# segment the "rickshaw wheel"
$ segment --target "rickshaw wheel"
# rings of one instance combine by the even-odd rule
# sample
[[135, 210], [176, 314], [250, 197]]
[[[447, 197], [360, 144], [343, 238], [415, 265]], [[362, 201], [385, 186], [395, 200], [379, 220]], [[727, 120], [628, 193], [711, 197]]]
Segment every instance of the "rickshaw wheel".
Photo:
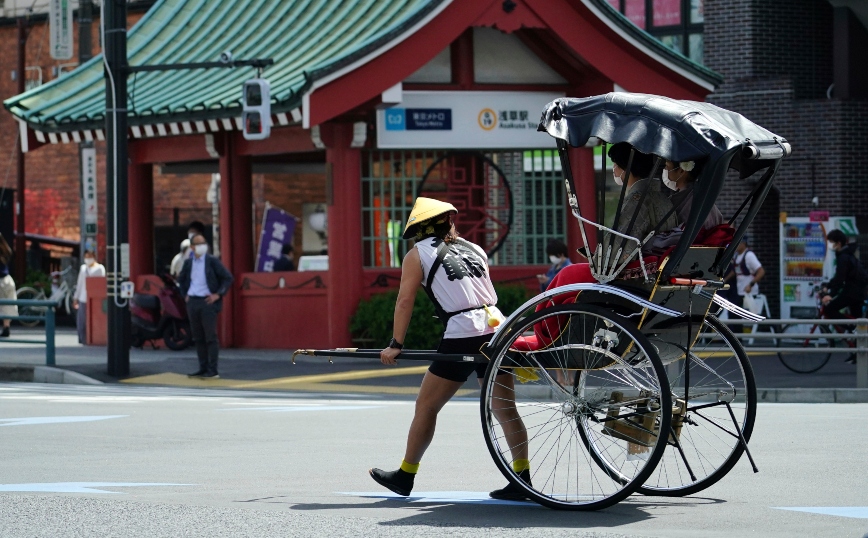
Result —
[[[741, 429], [745, 440], [749, 440], [754, 426], [757, 405], [756, 386], [750, 361], [739, 341], [726, 326], [713, 316], [707, 316], [705, 320], [695, 318], [693, 328], [702, 331], [691, 351], [687, 406], [679, 409], [685, 393], [685, 363], [683, 359], [667, 366], [673, 401], [673, 429], [681, 446], [680, 452], [670, 436], [667, 448], [655, 470], [638, 492], [648, 495], [669, 496], [685, 496], [704, 490], [723, 478], [735, 465], [744, 452], [735, 424]], [[650, 342], [656, 345], [656, 336], [650, 335]], [[737, 422], [730, 416], [727, 401]], [[686, 329], [686, 322], [675, 327]], [[691, 470], [696, 478], [690, 477]]]
[[[664, 367], [653, 347], [632, 322], [596, 306], [571, 304], [550, 308], [533, 314], [518, 323], [504, 343], [495, 349], [484, 380], [481, 397], [481, 417], [485, 441], [497, 466], [507, 479], [535, 502], [551, 508], [569, 510], [596, 510], [613, 505], [636, 491], [650, 475], [665, 450], [665, 440], [656, 432], [669, 430], [672, 404]], [[516, 339], [539, 323], [558, 334], [550, 345], [538, 351], [518, 351]], [[530, 483], [526, 483], [512, 465], [521, 459], [529, 460]], [[601, 465], [593, 450], [604, 452], [608, 465]], [[505, 371], [514, 373], [505, 384], [496, 377]], [[506, 439], [507, 429], [511, 433], [516, 450], [512, 452]]]

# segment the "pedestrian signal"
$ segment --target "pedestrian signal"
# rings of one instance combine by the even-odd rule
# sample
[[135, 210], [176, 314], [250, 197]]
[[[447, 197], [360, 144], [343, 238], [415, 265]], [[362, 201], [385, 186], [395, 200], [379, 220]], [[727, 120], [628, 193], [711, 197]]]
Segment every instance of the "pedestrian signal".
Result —
[[270, 100], [270, 85], [267, 80], [256, 78], [245, 82], [243, 88], [242, 102], [243, 108], [242, 113], [243, 135], [246, 140], [262, 140], [268, 138], [270, 134], [271, 123]]

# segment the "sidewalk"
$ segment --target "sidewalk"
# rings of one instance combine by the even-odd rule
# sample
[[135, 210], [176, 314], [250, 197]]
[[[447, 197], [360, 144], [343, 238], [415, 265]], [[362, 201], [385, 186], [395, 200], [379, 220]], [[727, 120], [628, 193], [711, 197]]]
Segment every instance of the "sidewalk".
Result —
[[[79, 346], [75, 331], [68, 328], [58, 328], [56, 340], [56, 367], [78, 373], [103, 382], [212, 388], [365, 393], [415, 395], [428, 364], [405, 362], [397, 368], [384, 368], [377, 361], [354, 359], [334, 359], [334, 365], [324, 358], [299, 356], [295, 365], [291, 363], [291, 350], [221, 349], [219, 366], [221, 379], [208, 381], [187, 378], [186, 374], [198, 370], [198, 362], [193, 348], [180, 352], [166, 350], [132, 349], [130, 353], [130, 377], [120, 381], [107, 375], [107, 356], [105, 346]], [[828, 364], [818, 372], [805, 375], [795, 374], [783, 367], [775, 354], [751, 354], [759, 401], [868, 401], [868, 389], [856, 389], [855, 366], [844, 363], [845, 353], [834, 354]], [[45, 365], [44, 346], [20, 344], [6, 344], [0, 341], [0, 365]], [[43, 330], [13, 327], [14, 337], [37, 340], [43, 337]], [[462, 396], [478, 393], [478, 384], [471, 378], [461, 391]]]

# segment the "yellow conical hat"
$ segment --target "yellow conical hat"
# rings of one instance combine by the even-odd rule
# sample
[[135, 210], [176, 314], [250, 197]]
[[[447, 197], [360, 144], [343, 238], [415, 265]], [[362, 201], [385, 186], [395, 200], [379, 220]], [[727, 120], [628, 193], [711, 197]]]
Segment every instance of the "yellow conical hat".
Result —
[[410, 214], [402, 237], [407, 240], [415, 235], [409, 230], [416, 224], [448, 212], [453, 212], [457, 213], [457, 209], [452, 204], [429, 198], [423, 197], [418, 197]]

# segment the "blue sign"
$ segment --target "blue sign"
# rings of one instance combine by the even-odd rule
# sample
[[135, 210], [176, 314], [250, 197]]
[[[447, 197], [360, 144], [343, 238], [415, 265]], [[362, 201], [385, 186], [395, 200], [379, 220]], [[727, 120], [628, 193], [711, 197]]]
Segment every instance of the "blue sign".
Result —
[[384, 111], [385, 127], [386, 131], [423, 130], [452, 130], [452, 110], [443, 108], [393, 108]]
[[402, 108], [393, 108], [391, 109], [386, 109], [384, 114], [385, 118], [385, 129], [391, 131], [402, 131], [406, 129], [405, 124], [405, 110]]
[[452, 130], [452, 120], [451, 109], [439, 108], [427, 108], [423, 109], [409, 108], [406, 111], [406, 130]]

